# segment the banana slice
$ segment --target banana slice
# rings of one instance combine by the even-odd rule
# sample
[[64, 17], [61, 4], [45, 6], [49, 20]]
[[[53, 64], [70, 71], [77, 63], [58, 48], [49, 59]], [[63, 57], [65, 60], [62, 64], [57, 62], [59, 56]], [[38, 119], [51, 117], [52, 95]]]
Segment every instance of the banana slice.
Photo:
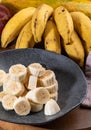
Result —
[[10, 78], [13, 80], [18, 81], [24, 82], [27, 74], [27, 69], [24, 65], [20, 64], [14, 64], [16, 65], [12, 65], [9, 69]]
[[[24, 85], [20, 82], [12, 81], [14, 80], [10, 80], [6, 83], [8, 84], [4, 84], [4, 91], [5, 91], [10, 94], [17, 96], [21, 96], [25, 90], [25, 89]], [[6, 85], [6, 86], [5, 87], [5, 85]]]
[[14, 103], [14, 109], [17, 114], [21, 116], [24, 116], [29, 114], [31, 109], [31, 106], [28, 100], [24, 97], [19, 97]]
[[3, 91], [5, 91], [8, 83], [11, 79], [10, 80], [10, 76], [9, 73], [6, 73], [6, 74], [3, 81]]
[[38, 83], [39, 81], [40, 86], [47, 87], [48, 86], [52, 86], [50, 85], [54, 84], [55, 80], [55, 75], [53, 71], [49, 70], [45, 70], [45, 73], [40, 77]]
[[60, 108], [56, 101], [52, 99], [50, 99], [45, 105], [44, 110], [44, 114], [47, 115], [53, 115], [59, 112], [60, 110]]
[[28, 89], [31, 90], [37, 87], [37, 79], [39, 79], [35, 76], [31, 75], [29, 78]]
[[50, 99], [50, 95], [47, 89], [43, 87], [38, 87], [40, 88], [36, 88], [32, 90], [27, 93], [26, 98], [30, 100], [31, 101], [36, 102], [34, 103], [44, 104]]
[[58, 92], [55, 92], [50, 94], [50, 99], [52, 99], [56, 101], [58, 100]]
[[33, 103], [35, 102], [30, 101], [31, 107], [31, 112], [38, 112], [42, 110], [43, 108], [43, 104]]
[[45, 87], [49, 92], [50, 94], [54, 93], [58, 91], [58, 83], [56, 79], [54, 83], [55, 84], [50, 85], [52, 86]]
[[33, 63], [29, 65], [28, 68], [30, 74], [36, 76], [40, 76], [44, 73], [45, 69], [46, 68], [43, 68], [41, 64], [37, 63]]
[[6, 74], [7, 73], [3, 70], [0, 70], [0, 86], [4, 85], [3, 84], [4, 78]]
[[7, 95], [9, 94], [5, 95], [2, 99], [2, 105], [5, 110], [13, 110], [14, 109], [13, 106], [14, 102], [16, 101], [17, 97], [13, 95]]
[[7, 93], [5, 91], [1, 91], [0, 94], [0, 101], [1, 103], [3, 98]]

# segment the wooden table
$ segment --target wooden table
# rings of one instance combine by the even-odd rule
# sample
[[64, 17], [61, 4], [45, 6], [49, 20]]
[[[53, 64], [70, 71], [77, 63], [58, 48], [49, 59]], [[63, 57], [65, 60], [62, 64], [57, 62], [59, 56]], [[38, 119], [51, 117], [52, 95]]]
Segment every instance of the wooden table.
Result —
[[[47, 130], [51, 129], [56, 130], [75, 130], [79, 129], [84, 130], [91, 130], [91, 110], [89, 109], [83, 109], [79, 107], [77, 107], [77, 108], [73, 110], [63, 117], [56, 120], [46, 125], [40, 126], [39, 126], [23, 125], [11, 123], [3, 121], [0, 121], [0, 130]], [[14, 48], [14, 45], [9, 47], [6, 49], [10, 49]], [[0, 52], [1, 51], [7, 50], [5, 49], [0, 48]]]
[[63, 117], [56, 120], [46, 125], [40, 126], [39, 126], [23, 125], [10, 123], [2, 121], [0, 121], [0, 130], [47, 130], [51, 129], [56, 130], [79, 130], [77, 129], [86, 130], [91, 130], [91, 110], [89, 109], [83, 109], [79, 107], [77, 107], [77, 108], [73, 110]]

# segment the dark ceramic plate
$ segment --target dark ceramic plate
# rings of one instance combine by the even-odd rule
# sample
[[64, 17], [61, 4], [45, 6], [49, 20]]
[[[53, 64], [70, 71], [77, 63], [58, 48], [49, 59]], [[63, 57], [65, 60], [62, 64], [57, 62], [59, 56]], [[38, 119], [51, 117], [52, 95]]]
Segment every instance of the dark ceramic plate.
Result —
[[59, 84], [58, 101], [59, 107], [60, 105], [61, 110], [60, 112], [52, 116], [46, 116], [45, 117], [43, 109], [41, 112], [35, 113], [30, 113], [29, 115], [25, 116], [19, 116], [13, 111], [5, 111], [0, 102], [0, 120], [3, 120], [15, 123], [26, 124], [38, 125], [45, 124], [58, 118], [61, 117], [66, 114], [77, 106], [81, 103], [86, 93], [87, 84], [86, 83], [85, 77], [78, 65], [68, 58], [62, 55], [59, 55], [51, 52], [45, 51], [41, 49], [19, 49], [17, 50], [13, 50], [2, 52], [0, 54], [0, 69], [2, 69], [8, 72], [9, 67], [14, 64], [20, 63], [26, 65], [24, 66], [28, 66], [31, 63], [35, 62], [39, 62], [40, 63], [48, 69], [50, 69], [54, 71]]

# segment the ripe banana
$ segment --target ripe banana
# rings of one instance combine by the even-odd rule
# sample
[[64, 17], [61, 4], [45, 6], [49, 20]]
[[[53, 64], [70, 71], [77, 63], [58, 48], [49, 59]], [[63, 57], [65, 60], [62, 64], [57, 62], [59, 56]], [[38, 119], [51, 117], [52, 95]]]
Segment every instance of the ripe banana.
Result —
[[50, 99], [52, 99], [56, 101], [58, 100], [58, 92], [56, 90], [54, 93], [50, 93]]
[[14, 103], [14, 109], [17, 114], [21, 116], [24, 116], [29, 114], [31, 109], [31, 106], [28, 100], [24, 97], [19, 97]]
[[6, 73], [4, 70], [0, 70], [0, 86], [4, 85], [3, 84], [3, 83]]
[[67, 10], [67, 9], [62, 6], [60, 6], [55, 9], [53, 14], [56, 25], [59, 32], [59, 33], [63, 39], [63, 40], [65, 43], [69, 43], [70, 42], [70, 38], [74, 28], [72, 19], [70, 14]]
[[46, 25], [44, 33], [44, 45], [46, 50], [52, 51], [60, 54], [61, 53], [61, 49], [60, 36], [57, 30], [56, 26], [52, 20], [49, 20]]
[[8, 44], [13, 41], [16, 37], [16, 35], [17, 37], [19, 33], [22, 28], [32, 17], [32, 16], [36, 9], [33, 7], [30, 7], [23, 9], [16, 13], [7, 23], [2, 32], [1, 39], [1, 45], [3, 48], [7, 47]]
[[17, 49], [18, 48], [33, 48], [35, 43], [32, 32], [31, 27], [31, 21], [29, 21], [22, 29], [20, 33], [19, 34], [18, 38], [17, 39], [15, 48]]
[[75, 61], [76, 62], [77, 62], [80, 67], [83, 67], [84, 63], [84, 59], [85, 55], [84, 49], [82, 43], [82, 42], [79, 37], [75, 31], [73, 31], [70, 39], [70, 42], [66, 44], [64, 42], [64, 48], [69, 57]]
[[[16, 96], [20, 96], [24, 93], [25, 89], [22, 83], [21, 82], [17, 82], [12, 80], [10, 80], [5, 84], [4, 85], [4, 91], [8, 93]], [[6, 85], [6, 86], [5, 87], [5, 85]]]
[[80, 11], [87, 15], [87, 16], [91, 18], [91, 3], [89, 0], [88, 3], [82, 2], [70, 1], [72, 2], [63, 2], [61, 5], [65, 7], [68, 11], [72, 12], [76, 11]]
[[50, 99], [50, 95], [47, 89], [43, 87], [40, 87], [36, 88], [32, 90], [27, 93], [26, 98], [30, 100], [31, 101], [36, 102], [34, 103], [44, 104]]
[[47, 22], [48, 18], [52, 15], [53, 9], [52, 7], [46, 4], [43, 4], [39, 6], [36, 10], [32, 18], [32, 31], [34, 38], [35, 42], [41, 42], [43, 33]]
[[30, 75], [28, 85], [27, 89], [28, 88], [30, 90], [31, 90], [37, 87], [37, 80], [38, 78], [36, 76]]
[[5, 91], [1, 91], [0, 94], [0, 101], [1, 103], [3, 98], [7, 93]]
[[33, 63], [28, 66], [28, 70], [29, 74], [36, 76], [40, 76], [44, 73], [45, 69], [46, 68], [42, 67], [42, 65], [38, 63]]
[[9, 69], [10, 78], [15, 81], [19, 81], [24, 82], [27, 74], [27, 69], [24, 65], [20, 64], [14, 64], [16, 65], [12, 65]]
[[56, 79], [53, 84], [50, 86], [45, 87], [49, 92], [51, 94], [58, 91], [58, 83]]
[[30, 101], [31, 108], [31, 112], [38, 112], [42, 110], [43, 108], [43, 104], [33, 103], [35, 102]]
[[41, 86], [45, 87], [53, 85], [55, 82], [55, 75], [53, 71], [49, 70], [45, 70], [45, 73], [38, 79], [38, 83], [40, 87]]
[[91, 50], [91, 36], [90, 38], [91, 34], [91, 19], [90, 21], [89, 17], [87, 17], [84, 13], [80, 12], [72, 12], [71, 14], [73, 21], [75, 29], [80, 36], [83, 40], [84, 44], [84, 48], [85, 48], [87, 55]]
[[60, 108], [56, 101], [52, 99], [50, 99], [45, 105], [44, 110], [44, 114], [47, 115], [53, 115], [59, 112], [60, 110]]
[[2, 99], [2, 105], [5, 110], [13, 110], [15, 108], [13, 106], [15, 101], [17, 100], [17, 97], [13, 95], [7, 95], [9, 94], [5, 95]]

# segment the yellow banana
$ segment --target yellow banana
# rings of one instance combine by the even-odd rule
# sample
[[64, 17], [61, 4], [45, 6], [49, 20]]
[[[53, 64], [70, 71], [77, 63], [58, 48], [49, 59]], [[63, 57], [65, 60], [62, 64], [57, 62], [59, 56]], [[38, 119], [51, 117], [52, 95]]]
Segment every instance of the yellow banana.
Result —
[[36, 9], [37, 8], [32, 7], [28, 7], [28, 8], [23, 9], [14, 15], [7, 23], [2, 32], [1, 39], [1, 45], [3, 48], [7, 47], [7, 46], [10, 42], [14, 40], [19, 33], [22, 28], [31, 18]]
[[49, 20], [47, 23], [44, 33], [44, 45], [46, 50], [52, 51], [60, 54], [61, 53], [61, 49], [60, 36], [57, 30], [56, 26], [52, 20]]
[[82, 43], [80, 39], [75, 31], [73, 31], [71, 36], [71, 40], [70, 43], [66, 44], [64, 42], [64, 48], [69, 57], [79, 64], [79, 66], [83, 67], [84, 63], [84, 56], [85, 54], [84, 49]]
[[80, 12], [72, 12], [71, 14], [73, 21], [75, 29], [83, 40], [84, 44], [84, 48], [85, 48], [87, 55], [89, 52], [90, 50], [91, 52], [91, 19], [90, 21], [89, 17], [87, 17], [84, 13]]
[[16, 42], [16, 44], [15, 48], [26, 48], [30, 47], [30, 48], [34, 47], [34, 43], [35, 44], [32, 32], [31, 27], [31, 21], [29, 21], [23, 28], [20, 33]]
[[73, 2], [63, 2], [61, 5], [65, 7], [67, 10], [71, 12], [76, 11], [80, 11], [84, 13], [91, 18], [91, 2], [89, 0], [87, 3], [81, 2], [71, 1]]
[[70, 42], [70, 38], [74, 28], [72, 19], [70, 14], [67, 10], [67, 9], [62, 6], [59, 6], [59, 7], [55, 9], [53, 14], [55, 22], [56, 22], [57, 28], [60, 34], [63, 39], [63, 40], [65, 43], [69, 43]]
[[39, 6], [36, 10], [32, 18], [32, 31], [34, 38], [35, 42], [40, 42], [42, 40], [42, 36], [46, 25], [48, 19], [51, 15], [53, 11], [53, 8], [51, 6], [44, 4], [43, 4]]

